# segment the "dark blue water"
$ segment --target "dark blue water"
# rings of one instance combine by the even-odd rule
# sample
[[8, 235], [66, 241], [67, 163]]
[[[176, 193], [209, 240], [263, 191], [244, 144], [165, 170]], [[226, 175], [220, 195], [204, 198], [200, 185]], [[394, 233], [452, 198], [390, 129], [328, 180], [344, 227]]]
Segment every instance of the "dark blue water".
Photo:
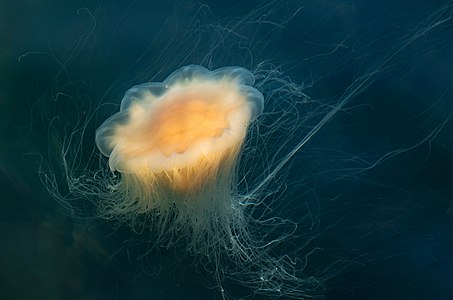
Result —
[[[453, 108], [453, 21], [449, 19], [453, 10], [446, 1], [209, 1], [204, 5], [194, 1], [138, 1], [119, 3], [115, 1], [0, 1], [0, 299], [222, 299], [210, 272], [198, 265], [180, 249], [154, 251], [146, 255], [148, 236], [132, 234], [128, 229], [93, 217], [93, 204], [74, 199], [77, 215], [47, 192], [45, 176], [39, 176], [40, 170], [57, 175], [56, 187], [63, 196], [69, 194], [59, 163], [58, 145], [89, 115], [96, 111], [80, 144], [84, 147], [77, 168], [82, 170], [92, 154], [95, 128], [114, 111], [124, 92], [133, 85], [152, 80], [161, 81], [179, 66], [193, 63], [215, 68], [232, 64], [254, 69], [262, 60], [278, 66], [285, 78], [306, 85], [305, 94], [328, 107], [349, 93], [355, 81], [378, 70], [346, 106], [304, 146], [283, 170], [285, 188], [270, 197], [277, 200], [272, 213], [299, 223], [296, 236], [275, 252], [290, 253], [303, 260], [310, 251], [307, 268], [300, 274], [320, 275], [327, 287], [320, 293], [328, 299], [453, 299], [453, 215], [451, 210], [453, 191], [453, 124], [450, 118]], [[320, 118], [311, 118], [285, 147], [287, 154], [309, 131]], [[233, 298], [253, 295], [253, 291], [227, 280], [224, 287]], [[320, 105], [297, 105], [301, 116], [311, 115]], [[311, 239], [305, 251], [299, 248]], [[55, 168], [49, 171], [49, 160]]]

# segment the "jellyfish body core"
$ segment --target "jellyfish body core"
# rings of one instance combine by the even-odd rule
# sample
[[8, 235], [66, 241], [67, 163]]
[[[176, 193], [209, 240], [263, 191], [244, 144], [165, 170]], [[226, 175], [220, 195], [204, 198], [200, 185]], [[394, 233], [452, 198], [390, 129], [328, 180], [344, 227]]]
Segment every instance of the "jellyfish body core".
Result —
[[126, 218], [133, 222], [141, 216], [153, 219], [158, 228], [159, 236], [168, 245], [182, 238], [189, 241], [190, 248], [197, 252], [210, 252], [206, 245], [212, 245], [213, 241], [218, 241], [220, 232], [230, 237], [226, 241], [234, 241], [234, 227], [242, 226], [242, 211], [234, 197], [236, 166], [250, 122], [263, 111], [263, 95], [251, 86], [254, 82], [254, 77], [248, 70], [238, 67], [227, 67], [211, 71], [199, 66], [190, 65], [177, 70], [162, 83], [147, 83], [131, 88], [125, 95], [122, 101], [120, 111], [104, 122], [96, 132], [96, 143], [101, 152], [109, 158], [109, 167], [121, 173], [121, 179], [115, 187], [115, 196], [104, 208], [106, 214], [112, 217]]

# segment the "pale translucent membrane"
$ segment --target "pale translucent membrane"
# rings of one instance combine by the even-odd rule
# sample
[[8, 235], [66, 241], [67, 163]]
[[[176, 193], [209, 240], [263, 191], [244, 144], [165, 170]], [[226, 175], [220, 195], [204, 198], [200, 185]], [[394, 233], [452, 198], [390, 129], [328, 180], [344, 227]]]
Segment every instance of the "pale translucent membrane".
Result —
[[133, 87], [125, 95], [121, 103], [120, 111], [105, 121], [96, 132], [96, 143], [101, 152], [109, 158], [110, 169], [131, 174], [142, 168], [155, 172], [194, 165], [201, 156], [223, 151], [243, 141], [248, 124], [263, 111], [263, 95], [251, 86], [254, 82], [254, 77], [248, 70], [238, 67], [227, 67], [211, 71], [199, 66], [191, 65], [177, 70], [162, 83], [148, 83]]

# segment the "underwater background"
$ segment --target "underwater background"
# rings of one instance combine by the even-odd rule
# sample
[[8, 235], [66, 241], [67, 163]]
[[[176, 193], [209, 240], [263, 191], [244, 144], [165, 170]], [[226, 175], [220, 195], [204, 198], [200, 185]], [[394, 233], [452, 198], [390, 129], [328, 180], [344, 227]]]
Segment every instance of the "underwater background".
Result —
[[[311, 275], [319, 273], [327, 286], [321, 294], [327, 299], [453, 299], [453, 122], [450, 118], [453, 110], [453, 7], [446, 1], [365, 1], [320, 0], [316, 1], [76, 1], [33, 0], [14, 1], [0, 0], [0, 299], [222, 299], [210, 274], [193, 264], [190, 257], [181, 254], [182, 249], [146, 252], [146, 238], [103, 220], [75, 217], [48, 193], [39, 175], [46, 160], [52, 159], [53, 124], [60, 124], [64, 132], [80, 121], [79, 117], [96, 110], [100, 115], [92, 122], [101, 124], [129, 87], [150, 80], [162, 80], [178, 67], [191, 63], [203, 63], [217, 67], [234, 64], [248, 67], [268, 59], [293, 81], [306, 83], [304, 94], [331, 104], [349, 90], [353, 79], [368, 74], [384, 61], [385, 65], [364, 89], [302, 148], [284, 170], [285, 187], [276, 198], [282, 202], [272, 213], [301, 224], [286, 250], [303, 255], [297, 248], [309, 241], [310, 256], [308, 269]], [[236, 37], [225, 36], [225, 44], [235, 38], [238, 43], [222, 56], [212, 56], [212, 63], [201, 60], [211, 45], [203, 38], [193, 43], [191, 30], [201, 31], [246, 19], [246, 30], [238, 29]], [[232, 295], [243, 295], [244, 299], [252, 298], [253, 292], [238, 284], [226, 282]], [[287, 147], [288, 153], [307, 132], [302, 130]], [[94, 127], [87, 126], [87, 144], [94, 140]], [[246, 33], [252, 36], [256, 44], [241, 44]], [[300, 114], [309, 114], [312, 108], [306, 106]], [[279, 32], [268, 38], [270, 27]], [[199, 22], [215, 25], [210, 27], [197, 26]], [[188, 44], [192, 49], [177, 48]]]

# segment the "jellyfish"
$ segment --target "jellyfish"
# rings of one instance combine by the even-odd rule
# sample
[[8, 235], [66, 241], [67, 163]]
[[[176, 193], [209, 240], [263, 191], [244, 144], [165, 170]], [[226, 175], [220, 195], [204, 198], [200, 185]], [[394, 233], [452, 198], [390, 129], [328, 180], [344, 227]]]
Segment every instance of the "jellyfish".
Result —
[[201, 66], [189, 65], [176, 71], [161, 83], [154, 82], [138, 85], [127, 91], [121, 102], [120, 111], [105, 121], [96, 131], [96, 144], [102, 154], [109, 158], [109, 168], [120, 173], [120, 180], [112, 189], [111, 195], [102, 205], [103, 213], [110, 217], [127, 219], [136, 227], [141, 215], [151, 221], [158, 230], [156, 242], [174, 246], [181, 239], [186, 240], [189, 250], [199, 253], [213, 253], [213, 247], [229, 248], [234, 253], [244, 252], [236, 234], [245, 230], [243, 211], [236, 190], [237, 166], [249, 124], [260, 115], [263, 109], [263, 95], [253, 87], [254, 75], [242, 67], [225, 67], [211, 71]]
[[[98, 149], [108, 160], [108, 166], [113, 176], [108, 176], [94, 186], [108, 186], [107, 190], [95, 194], [101, 200], [96, 203], [101, 217], [128, 225], [135, 232], [151, 232], [151, 248], [167, 248], [184, 246], [186, 252], [197, 256], [200, 261], [208, 261], [213, 269], [222, 294], [224, 277], [230, 277], [258, 293], [279, 295], [283, 293], [297, 297], [311, 293], [319, 287], [319, 281], [313, 277], [300, 278], [295, 276], [294, 265], [290, 260], [273, 258], [268, 252], [271, 245], [285, 239], [283, 234], [265, 242], [253, 236], [253, 222], [264, 228], [277, 226], [276, 217], [269, 220], [253, 218], [248, 210], [256, 191], [247, 193], [239, 190], [241, 158], [248, 159], [242, 153], [249, 135], [248, 129], [258, 120], [264, 109], [264, 96], [254, 85], [256, 76], [244, 67], [232, 66], [211, 70], [198, 65], [188, 65], [178, 69], [161, 82], [149, 82], [132, 87], [125, 94], [120, 104], [119, 111], [104, 121], [96, 131], [95, 142]], [[85, 182], [83, 186], [91, 186]]]
[[[81, 36], [69, 58], [61, 59], [51, 51], [47, 56], [54, 60], [58, 68], [49, 102], [57, 108], [53, 111], [46, 106], [43, 110], [52, 122], [41, 127], [49, 129], [49, 167], [39, 172], [47, 189], [72, 216], [107, 221], [131, 230], [128, 236], [143, 238], [146, 249], [140, 257], [152, 256], [154, 250], [181, 248], [215, 278], [218, 291], [226, 298], [228, 284], [232, 281], [248, 288], [245, 294], [295, 298], [315, 298], [324, 294], [326, 281], [367, 260], [367, 255], [354, 253], [364, 235], [374, 231], [374, 226], [351, 225], [359, 234], [336, 230], [360, 202], [347, 199], [341, 192], [358, 183], [360, 175], [420, 144], [409, 140], [408, 145], [387, 147], [376, 138], [376, 151], [341, 148], [350, 140], [358, 140], [348, 126], [351, 122], [328, 126], [344, 114], [356, 119], [364, 107], [372, 107], [365, 99], [356, 106], [349, 104], [401, 63], [398, 59], [410, 52], [411, 46], [451, 20], [451, 5], [438, 10], [402, 38], [399, 26], [392, 26], [395, 39], [386, 33], [389, 29], [370, 23], [372, 28], [347, 26], [354, 36], [337, 32], [337, 26], [323, 26], [324, 16], [302, 14], [307, 8], [276, 1], [268, 1], [237, 18], [226, 17], [223, 21], [213, 20], [208, 5], [200, 5], [187, 20], [176, 13], [162, 30], [148, 35], [148, 27], [139, 37], [150, 44], [136, 56], [121, 50], [125, 43], [120, 37], [116, 47], [126, 62], [114, 70], [108, 69], [110, 44], [96, 43], [91, 34], [102, 36], [102, 15], [84, 14], [92, 18], [86, 35]], [[85, 92], [92, 85], [90, 72], [79, 72], [78, 65], [99, 66], [98, 75], [112, 86], [95, 85], [97, 91]], [[322, 240], [333, 240], [331, 249], [312, 259], [322, 248]], [[93, 48], [106, 55], [87, 63]], [[307, 34], [293, 34], [291, 27], [307, 29]], [[393, 24], [382, 14], [383, 24]], [[318, 12], [317, 1], [310, 10]], [[314, 146], [309, 143], [321, 135]], [[332, 191], [320, 197], [332, 185]], [[342, 14], [336, 5], [333, 11]], [[352, 14], [355, 6], [347, 7]]]

